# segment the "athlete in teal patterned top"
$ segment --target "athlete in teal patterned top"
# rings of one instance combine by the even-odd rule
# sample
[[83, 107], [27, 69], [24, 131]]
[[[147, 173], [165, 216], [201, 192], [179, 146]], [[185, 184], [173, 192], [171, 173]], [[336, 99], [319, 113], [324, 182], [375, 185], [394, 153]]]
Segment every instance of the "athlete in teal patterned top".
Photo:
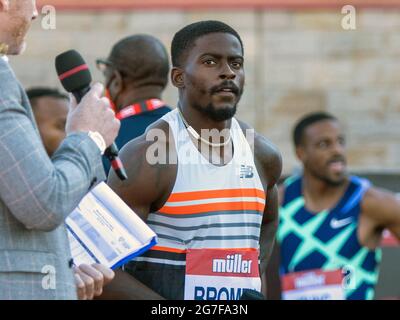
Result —
[[372, 187], [367, 180], [348, 176], [346, 168], [345, 138], [338, 120], [328, 113], [314, 113], [303, 118], [297, 125], [294, 131], [294, 139], [297, 156], [303, 165], [303, 175], [288, 178], [280, 189], [280, 202], [281, 206], [278, 236], [280, 259], [280, 274], [319, 269], [324, 271], [341, 269], [345, 277], [344, 294], [347, 299], [372, 299], [374, 295], [374, 287], [378, 278], [378, 271], [381, 254], [379, 247], [383, 230], [387, 228], [398, 238], [400, 238], [400, 199], [390, 192]]
[[331, 270], [342, 269], [346, 280], [344, 293], [347, 299], [372, 299], [374, 288], [378, 278], [378, 268], [381, 257], [381, 249], [370, 250], [360, 245], [357, 235], [357, 228], [362, 199], [370, 184], [356, 177], [351, 177], [347, 188], [342, 198], [333, 209], [314, 213], [307, 210], [302, 192], [302, 177], [292, 177], [285, 182], [285, 194], [280, 213], [280, 226], [278, 230], [278, 239], [281, 250], [281, 274], [287, 274], [293, 272], [318, 269]]

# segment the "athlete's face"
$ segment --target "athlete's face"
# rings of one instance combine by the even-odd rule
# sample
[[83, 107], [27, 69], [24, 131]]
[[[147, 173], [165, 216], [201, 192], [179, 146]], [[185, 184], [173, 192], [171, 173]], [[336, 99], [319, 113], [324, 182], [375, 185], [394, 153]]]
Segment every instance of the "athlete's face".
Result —
[[340, 185], [345, 182], [346, 176], [345, 138], [338, 122], [333, 120], [324, 120], [311, 125], [307, 127], [304, 133], [301, 145], [296, 150], [297, 155], [304, 165], [304, 170], [320, 180], [322, 180], [331, 185]]
[[194, 45], [187, 54], [181, 70], [182, 80], [181, 88], [184, 101], [210, 118], [215, 121], [222, 121], [227, 120], [233, 117], [242, 94], [245, 78], [243, 65], [244, 61], [242, 47], [238, 39], [233, 35], [226, 33], [213, 33], [201, 37], [196, 40]]

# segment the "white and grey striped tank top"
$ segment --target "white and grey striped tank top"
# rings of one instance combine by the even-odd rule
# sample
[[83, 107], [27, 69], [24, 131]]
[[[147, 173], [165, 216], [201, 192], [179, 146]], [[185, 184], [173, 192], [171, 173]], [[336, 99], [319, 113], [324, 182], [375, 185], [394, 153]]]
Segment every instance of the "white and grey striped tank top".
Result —
[[173, 134], [178, 157], [178, 165], [176, 181], [173, 190], [164, 206], [157, 212], [150, 213], [147, 223], [157, 234], [159, 239], [159, 244], [143, 256], [137, 258], [136, 261], [141, 261], [153, 264], [161, 264], [175, 266], [185, 266], [185, 252], [189, 249], [231, 249], [235, 248], [259, 250], [259, 240], [262, 217], [264, 211], [266, 195], [256, 168], [252, 150], [238, 122], [233, 117], [230, 131], [234, 148], [234, 154], [232, 160], [224, 166], [216, 166], [212, 164], [202, 156], [193, 143], [177, 109], [165, 115], [162, 119], [168, 123]]

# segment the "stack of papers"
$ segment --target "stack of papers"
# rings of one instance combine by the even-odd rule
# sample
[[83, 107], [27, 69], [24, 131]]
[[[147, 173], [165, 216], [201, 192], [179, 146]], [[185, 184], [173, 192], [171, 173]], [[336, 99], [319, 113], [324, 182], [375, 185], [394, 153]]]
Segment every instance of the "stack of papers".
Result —
[[78, 206], [69, 216], [66, 220], [66, 223], [74, 265], [100, 263], [112, 269], [115, 269], [131, 260], [149, 249], [157, 243], [157, 236], [111, 189], [103, 182], [98, 185], [85, 196]]

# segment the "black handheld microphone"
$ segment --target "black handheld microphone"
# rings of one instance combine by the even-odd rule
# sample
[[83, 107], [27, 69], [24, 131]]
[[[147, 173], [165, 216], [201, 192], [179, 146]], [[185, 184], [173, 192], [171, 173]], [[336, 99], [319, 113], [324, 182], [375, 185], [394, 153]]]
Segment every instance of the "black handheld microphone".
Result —
[[[76, 99], [77, 103], [79, 103], [83, 97], [90, 89], [90, 84], [92, 80], [88, 66], [80, 54], [74, 50], [69, 50], [57, 56], [55, 62], [57, 73], [62, 84], [65, 90], [72, 93]], [[106, 149], [104, 154], [109, 160], [117, 176], [122, 180], [127, 180], [127, 175], [123, 165], [118, 156], [119, 151], [114, 142], [113, 144]]]

